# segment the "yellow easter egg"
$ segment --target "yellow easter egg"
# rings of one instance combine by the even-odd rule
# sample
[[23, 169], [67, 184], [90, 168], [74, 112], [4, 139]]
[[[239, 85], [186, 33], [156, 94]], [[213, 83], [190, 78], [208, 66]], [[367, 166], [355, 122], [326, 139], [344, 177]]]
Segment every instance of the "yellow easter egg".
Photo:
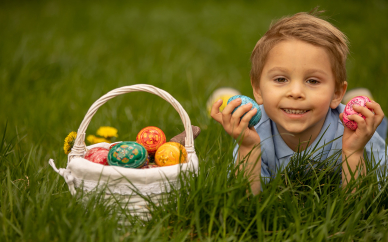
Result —
[[209, 117], [210, 117], [211, 109], [214, 103], [220, 99], [224, 100], [223, 101], [223, 103], [220, 108], [220, 112], [222, 112], [225, 107], [226, 107], [228, 99], [236, 95], [240, 95], [240, 92], [237, 90], [236, 89], [227, 87], [222, 87], [224, 88], [219, 88], [214, 91], [208, 99], [207, 102], [207, 109]]
[[159, 147], [155, 154], [155, 163], [160, 166], [166, 166], [175, 165], [181, 163], [186, 163], [187, 161], [187, 152], [184, 146], [176, 142], [168, 142], [163, 144], [163, 145]]

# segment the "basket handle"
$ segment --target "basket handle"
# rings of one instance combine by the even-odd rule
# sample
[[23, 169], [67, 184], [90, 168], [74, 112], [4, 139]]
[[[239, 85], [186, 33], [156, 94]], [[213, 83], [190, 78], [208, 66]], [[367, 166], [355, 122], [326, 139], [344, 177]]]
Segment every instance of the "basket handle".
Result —
[[68, 164], [74, 157], [84, 157], [85, 153], [85, 133], [88, 126], [92, 118], [99, 108], [109, 100], [119, 95], [138, 91], [142, 91], [154, 94], [162, 98], [171, 104], [179, 114], [184, 126], [186, 132], [185, 145], [186, 150], [188, 154], [195, 153], [193, 136], [190, 119], [187, 113], [183, 108], [180, 103], [167, 92], [154, 86], [145, 84], [138, 84], [136, 85], [126, 86], [114, 89], [98, 99], [93, 104], [89, 109], [82, 122], [77, 132], [77, 136], [73, 147], [71, 151], [68, 156]]

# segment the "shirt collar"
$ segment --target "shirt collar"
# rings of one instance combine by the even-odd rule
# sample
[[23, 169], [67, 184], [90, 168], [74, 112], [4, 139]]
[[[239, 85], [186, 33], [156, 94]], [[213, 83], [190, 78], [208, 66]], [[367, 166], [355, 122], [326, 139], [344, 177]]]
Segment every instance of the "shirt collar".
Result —
[[[337, 129], [337, 120], [331, 109], [329, 107], [325, 120], [324, 124], [319, 134], [315, 140], [309, 145], [308, 150], [312, 150], [314, 147], [319, 148], [324, 145], [323, 152], [315, 152], [315, 155], [319, 155], [319, 160], [327, 159], [326, 158], [331, 148], [331, 144], [325, 145], [326, 144], [333, 140]], [[284, 141], [280, 135], [275, 123], [271, 119], [271, 126], [275, 147], [275, 152], [278, 159], [280, 159], [284, 157], [293, 155], [295, 152], [291, 149], [288, 146]]]

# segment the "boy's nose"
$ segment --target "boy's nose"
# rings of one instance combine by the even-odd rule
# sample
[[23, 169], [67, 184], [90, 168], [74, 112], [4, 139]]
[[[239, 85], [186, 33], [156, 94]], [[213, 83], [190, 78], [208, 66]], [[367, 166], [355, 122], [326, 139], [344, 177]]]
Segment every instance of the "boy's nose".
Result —
[[290, 86], [289, 84], [289, 89], [287, 93], [287, 97], [295, 99], [304, 99], [305, 97], [304, 88], [302, 83], [297, 82], [293, 81], [295, 82], [291, 82]]

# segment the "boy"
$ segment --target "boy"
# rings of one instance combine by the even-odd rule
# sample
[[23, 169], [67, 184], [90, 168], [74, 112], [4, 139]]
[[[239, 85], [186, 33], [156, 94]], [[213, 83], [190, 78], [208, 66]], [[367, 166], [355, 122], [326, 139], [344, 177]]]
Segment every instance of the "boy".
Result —
[[351, 180], [351, 171], [357, 179], [358, 168], [362, 168], [361, 173], [365, 174], [365, 170], [363, 153], [365, 148], [369, 156], [373, 153], [377, 160], [385, 161], [385, 142], [375, 131], [385, 115], [377, 102], [367, 103], [367, 107], [354, 106], [354, 110], [364, 115], [366, 119], [356, 115], [352, 115], [348, 118], [358, 123], [358, 127], [355, 131], [343, 126], [342, 121], [344, 106], [341, 102], [347, 88], [345, 64], [348, 52], [347, 39], [345, 35], [335, 27], [326, 21], [308, 13], [299, 13], [292, 16], [281, 19], [271, 26], [264, 36], [258, 41], [251, 55], [252, 66], [251, 73], [251, 84], [256, 102], [261, 105], [262, 117], [259, 123], [254, 127], [248, 129], [248, 122], [257, 111], [249, 104], [240, 107], [232, 114], [233, 110], [242, 102], [239, 98], [231, 102], [219, 113], [219, 108], [222, 104], [222, 99], [215, 102], [212, 108], [211, 115], [235, 140], [240, 136], [237, 161], [247, 158], [247, 168], [249, 172], [252, 192], [256, 194], [260, 192], [260, 177], [271, 177], [282, 167], [288, 164], [295, 152], [305, 150], [307, 145], [314, 147], [322, 136], [318, 147], [328, 143], [338, 137], [344, 136], [323, 147], [321, 160], [326, 158], [342, 148], [342, 181], [344, 187]]

